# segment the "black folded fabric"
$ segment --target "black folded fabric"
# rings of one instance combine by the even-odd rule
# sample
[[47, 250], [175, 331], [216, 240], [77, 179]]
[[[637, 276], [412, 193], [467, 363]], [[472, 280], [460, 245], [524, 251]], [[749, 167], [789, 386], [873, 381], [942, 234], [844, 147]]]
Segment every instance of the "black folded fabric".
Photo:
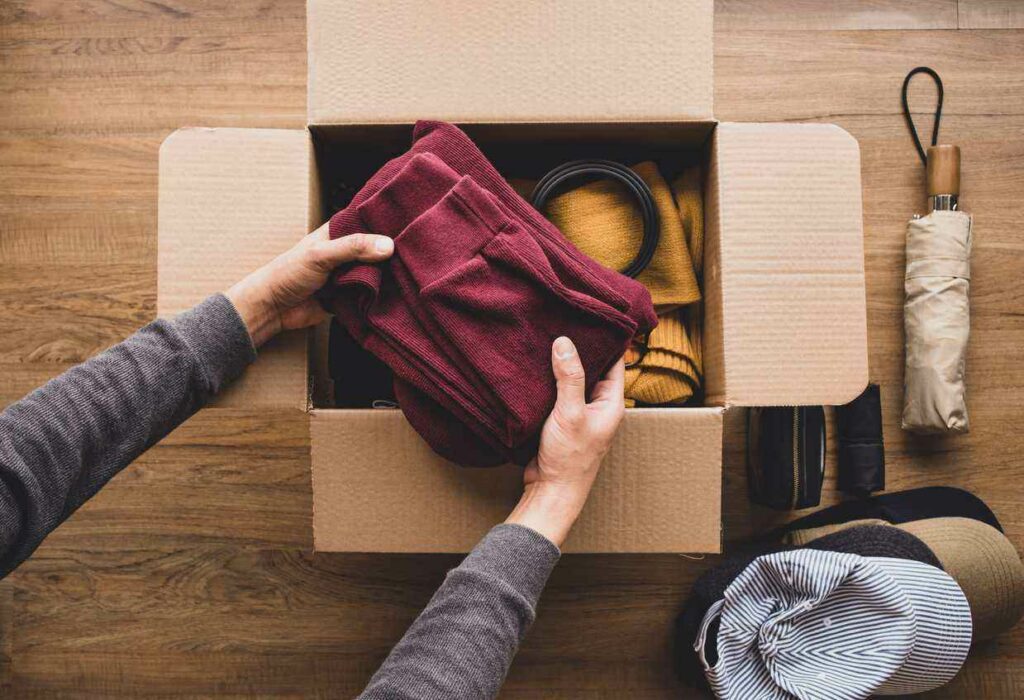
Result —
[[869, 384], [862, 394], [851, 402], [835, 408], [838, 448], [838, 487], [842, 491], [860, 496], [867, 496], [871, 493], [885, 489], [885, 465], [879, 384]]
[[329, 339], [328, 370], [334, 385], [334, 403], [336, 408], [371, 408], [379, 401], [395, 402], [392, 371], [378, 358], [361, 347], [335, 318], [331, 323]]

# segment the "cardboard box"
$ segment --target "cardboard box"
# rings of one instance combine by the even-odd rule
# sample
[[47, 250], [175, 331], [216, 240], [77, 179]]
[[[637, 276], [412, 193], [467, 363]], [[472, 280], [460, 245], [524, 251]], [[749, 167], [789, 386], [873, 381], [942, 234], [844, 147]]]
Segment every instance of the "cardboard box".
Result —
[[[634, 162], [650, 151], [702, 158], [706, 166], [705, 334], [706, 408], [629, 409], [585, 511], [564, 548], [573, 552], [720, 552], [723, 413], [754, 405], [841, 404], [855, 397], [867, 383], [866, 323], [859, 149], [853, 137], [833, 125], [716, 123], [712, 110], [712, 0], [657, 0], [640, 5], [604, 0], [588, 3], [504, 2], [310, 0], [308, 6], [308, 130], [182, 129], [167, 138], [160, 153], [158, 309], [162, 315], [177, 313], [235, 281], [323, 222], [321, 192], [340, 176], [353, 178], [407, 147], [416, 118], [441, 118], [463, 125], [490, 158], [544, 159], [560, 153], [621, 153]], [[464, 552], [506, 515], [521, 493], [521, 470], [513, 466], [481, 471], [457, 468], [434, 455], [398, 411], [327, 409], [322, 336], [292, 333], [271, 341], [247, 375], [220, 398], [219, 405], [310, 411], [314, 547], [321, 551]]]

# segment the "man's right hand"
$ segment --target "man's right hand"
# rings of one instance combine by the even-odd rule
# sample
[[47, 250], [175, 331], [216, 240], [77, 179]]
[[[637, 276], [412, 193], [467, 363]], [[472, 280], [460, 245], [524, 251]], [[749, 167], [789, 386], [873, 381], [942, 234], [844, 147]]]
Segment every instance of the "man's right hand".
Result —
[[524, 470], [524, 495], [506, 522], [530, 527], [560, 546], [583, 508], [604, 457], [624, 414], [623, 388], [624, 382], [624, 365], [621, 359], [595, 387], [590, 403], [586, 402], [584, 369], [575, 347], [568, 338], [560, 337], [553, 343], [552, 364], [557, 386], [557, 401], [543, 428], [538, 455]]

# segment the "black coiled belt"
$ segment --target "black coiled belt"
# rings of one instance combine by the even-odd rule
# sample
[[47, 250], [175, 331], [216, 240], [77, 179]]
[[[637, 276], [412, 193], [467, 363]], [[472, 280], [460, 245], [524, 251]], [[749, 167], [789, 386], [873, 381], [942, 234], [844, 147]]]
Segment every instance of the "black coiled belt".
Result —
[[541, 212], [548, 201], [558, 188], [570, 181], [583, 178], [597, 177], [613, 179], [624, 184], [638, 202], [641, 208], [643, 224], [643, 239], [637, 255], [626, 267], [620, 270], [622, 274], [635, 278], [648, 266], [658, 245], [660, 237], [660, 219], [650, 188], [634, 171], [617, 162], [605, 160], [579, 160], [566, 163], [548, 172], [537, 184], [531, 196], [531, 204]]

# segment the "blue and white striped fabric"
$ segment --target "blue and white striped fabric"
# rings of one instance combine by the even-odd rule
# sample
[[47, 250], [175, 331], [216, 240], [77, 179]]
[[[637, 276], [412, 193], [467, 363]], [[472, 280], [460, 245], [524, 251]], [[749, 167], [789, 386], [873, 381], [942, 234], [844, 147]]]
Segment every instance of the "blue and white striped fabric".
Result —
[[[750, 700], [763, 698], [840, 700], [927, 691], [948, 682], [961, 668], [970, 646], [972, 627], [969, 605], [957, 583], [944, 571], [917, 561], [805, 549], [766, 555], [755, 560], [736, 578], [706, 614], [694, 646], [703, 663], [709, 683], [718, 698]], [[715, 664], [708, 664], [708, 629], [718, 620]]]

